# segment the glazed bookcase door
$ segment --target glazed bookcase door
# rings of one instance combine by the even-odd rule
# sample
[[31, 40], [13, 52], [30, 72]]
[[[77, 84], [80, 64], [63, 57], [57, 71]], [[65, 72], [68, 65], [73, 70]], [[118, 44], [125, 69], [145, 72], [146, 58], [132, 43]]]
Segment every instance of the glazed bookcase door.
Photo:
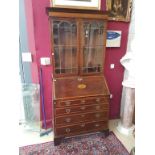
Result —
[[103, 72], [103, 66], [104, 54], [105, 40], [104, 25], [104, 21], [96, 20], [84, 20], [82, 23], [82, 35], [81, 52], [81, 56], [82, 61], [81, 70], [81, 74], [99, 74]]
[[54, 74], [58, 76], [70, 75], [74, 74], [74, 75], [78, 74], [78, 64], [77, 57], [78, 59], [77, 52], [77, 24], [75, 20], [59, 19], [53, 19], [51, 20], [52, 24], [51, 23], [52, 31], [52, 35], [53, 41], [52, 39], [53, 51], [52, 51], [54, 66]]

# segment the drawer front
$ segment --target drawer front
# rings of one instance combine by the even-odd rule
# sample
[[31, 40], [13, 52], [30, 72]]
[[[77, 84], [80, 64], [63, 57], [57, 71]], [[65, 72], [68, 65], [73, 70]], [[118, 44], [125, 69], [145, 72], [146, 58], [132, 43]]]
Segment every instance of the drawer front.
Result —
[[66, 107], [74, 105], [79, 105], [92, 104], [107, 103], [109, 102], [109, 98], [107, 97], [96, 97], [94, 98], [85, 98], [76, 100], [72, 100], [60, 101], [56, 102], [56, 107], [64, 107], [65, 106]]
[[107, 120], [108, 120], [108, 115], [109, 115], [108, 111], [104, 111], [102, 112], [88, 113], [84, 113], [73, 115], [64, 116], [58, 117], [55, 118], [55, 125], [64, 125], [76, 123], [78, 122], [91, 121]]
[[64, 135], [70, 135], [75, 133], [75, 134], [84, 132], [99, 131], [108, 129], [108, 125], [107, 121], [100, 121], [98, 122], [92, 122], [86, 123], [82, 123], [75, 125], [73, 125], [65, 127], [56, 128], [55, 133], [57, 136]]
[[107, 103], [108, 104], [103, 104], [89, 105], [84, 105], [76, 106], [68, 107], [70, 106], [63, 108], [56, 108], [55, 110], [55, 114], [58, 115], [70, 114], [77, 113], [85, 112], [94, 111], [108, 110], [109, 108], [109, 104]]

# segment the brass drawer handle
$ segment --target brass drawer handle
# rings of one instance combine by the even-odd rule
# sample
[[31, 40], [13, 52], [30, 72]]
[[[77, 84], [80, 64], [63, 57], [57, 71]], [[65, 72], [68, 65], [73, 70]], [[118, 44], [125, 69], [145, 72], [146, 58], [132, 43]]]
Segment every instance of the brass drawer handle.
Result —
[[68, 123], [71, 122], [71, 118], [66, 118], [65, 121], [66, 122]]
[[95, 124], [95, 127], [99, 127], [101, 125], [99, 124]]
[[100, 106], [96, 106], [96, 110], [99, 110], [100, 108]]
[[85, 124], [81, 124], [81, 127], [85, 127]]
[[97, 97], [96, 102], [100, 102], [100, 98], [98, 98]]
[[95, 117], [98, 118], [100, 117], [100, 114], [96, 114]]
[[66, 128], [66, 132], [69, 133], [70, 132], [70, 128]]
[[66, 106], [70, 106], [71, 104], [71, 102], [70, 101], [66, 101], [65, 104]]
[[71, 109], [66, 109], [66, 111], [65, 109], [66, 113], [70, 113]]
[[79, 109], [84, 110], [87, 108], [84, 106], [83, 106]]
[[85, 100], [81, 100], [81, 103], [85, 103]]
[[83, 115], [82, 113], [81, 117], [85, 117], [84, 113]]

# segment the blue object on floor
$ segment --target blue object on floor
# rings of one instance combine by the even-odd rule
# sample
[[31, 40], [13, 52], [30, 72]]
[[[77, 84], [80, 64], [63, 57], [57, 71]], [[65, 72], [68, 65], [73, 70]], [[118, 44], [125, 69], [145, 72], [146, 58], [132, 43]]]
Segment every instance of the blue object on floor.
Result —
[[44, 97], [44, 93], [43, 82], [42, 69], [40, 66], [40, 88], [41, 100], [42, 106], [43, 120], [43, 126], [46, 130], [47, 127], [46, 122], [46, 115], [45, 108]]

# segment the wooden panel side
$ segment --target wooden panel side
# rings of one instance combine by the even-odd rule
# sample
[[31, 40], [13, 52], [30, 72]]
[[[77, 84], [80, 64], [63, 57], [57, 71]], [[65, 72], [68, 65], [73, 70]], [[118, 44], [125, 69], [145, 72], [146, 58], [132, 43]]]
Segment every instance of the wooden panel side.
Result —
[[98, 15], [94, 14], [88, 14], [76, 13], [72, 13], [62, 12], [64, 13], [60, 12], [62, 13], [58, 12], [49, 12], [49, 16], [56, 17], [72, 18], [78, 18], [89, 19], [87, 18], [92, 19], [98, 19], [107, 20], [108, 19], [107, 15], [97, 14]]

